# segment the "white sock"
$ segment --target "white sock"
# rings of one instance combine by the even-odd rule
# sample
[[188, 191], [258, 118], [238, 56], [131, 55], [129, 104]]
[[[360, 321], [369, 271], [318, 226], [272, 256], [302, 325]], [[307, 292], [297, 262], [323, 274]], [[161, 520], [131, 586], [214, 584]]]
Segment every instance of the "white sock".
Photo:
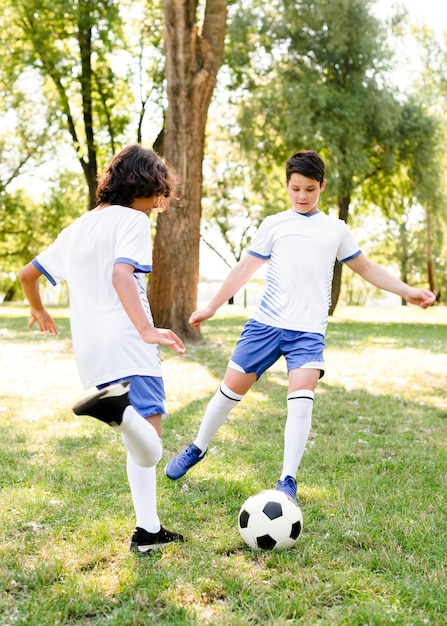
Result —
[[197, 436], [193, 443], [204, 453], [207, 449], [210, 441], [215, 434], [224, 423], [232, 409], [245, 397], [232, 391], [222, 382], [219, 389], [212, 398], [208, 405], [201, 423], [199, 429]]
[[310, 432], [311, 427], [314, 396], [314, 392], [310, 390], [300, 390], [290, 393], [287, 397], [287, 417], [284, 434], [284, 451], [283, 466], [281, 476], [282, 480], [287, 474], [295, 478], [303, 455]]
[[117, 428], [120, 431], [123, 442], [135, 462], [139, 465], [146, 468], [154, 466], [158, 463], [162, 455], [162, 443], [154, 426], [145, 419], [129, 404], [124, 411], [123, 415], [122, 422]]
[[127, 454], [127, 474], [136, 516], [136, 526], [144, 529], [151, 533], [155, 533], [159, 531], [161, 526], [157, 511], [156, 484], [156, 467], [143, 467], [135, 462], [130, 452]]

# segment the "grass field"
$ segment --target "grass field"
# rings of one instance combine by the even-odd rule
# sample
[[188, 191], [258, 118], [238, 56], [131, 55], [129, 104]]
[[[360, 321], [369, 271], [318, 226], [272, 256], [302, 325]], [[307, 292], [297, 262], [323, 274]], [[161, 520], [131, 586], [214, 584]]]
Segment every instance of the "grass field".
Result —
[[0, 306], [0, 459], [1, 467], [0, 590], [0, 624], [33, 626], [82, 625], [96, 626], [185, 625], [306, 625], [447, 625], [447, 309], [440, 307], [423, 311], [411, 306], [398, 309], [354, 308], [338, 309], [328, 328], [327, 373], [317, 389], [312, 432], [299, 474], [299, 495], [304, 517], [304, 532], [293, 549], [280, 553], [255, 552], [244, 546], [237, 529], [237, 514], [245, 498], [261, 489], [273, 487], [281, 469], [286, 383], [283, 361], [279, 363], [257, 383], [214, 439], [206, 459], [179, 482], [171, 482], [162, 474], [166, 460], [193, 439], [207, 402], [216, 389], [248, 312], [228, 306], [204, 326], [204, 342], [190, 346], [183, 357], [161, 349], [170, 415], [164, 423], [164, 453], [158, 476], [159, 513], [164, 526], [184, 533], [186, 541], [145, 558], [127, 551], [135, 520], [125, 473], [125, 451], [116, 432], [91, 418], [74, 416], [69, 407], [83, 395], [72, 356], [67, 309], [53, 309], [62, 334], [49, 338], [27, 329], [27, 307]]

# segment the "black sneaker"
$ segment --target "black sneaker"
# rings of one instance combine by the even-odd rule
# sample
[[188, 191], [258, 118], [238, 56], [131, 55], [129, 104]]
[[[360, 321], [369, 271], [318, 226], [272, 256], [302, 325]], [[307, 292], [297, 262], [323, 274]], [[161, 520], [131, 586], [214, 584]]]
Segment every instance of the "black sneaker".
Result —
[[96, 418], [112, 426], [117, 426], [121, 424], [124, 410], [130, 403], [128, 393], [130, 386], [129, 381], [108, 386], [75, 404], [72, 409], [75, 414], [80, 415], [88, 415]]
[[142, 528], [138, 527], [135, 530], [133, 534], [130, 547], [130, 551], [140, 553], [146, 553], [152, 550], [161, 548], [172, 542], [183, 542], [184, 538], [181, 534], [170, 531], [161, 526], [160, 530], [156, 533], [151, 533]]

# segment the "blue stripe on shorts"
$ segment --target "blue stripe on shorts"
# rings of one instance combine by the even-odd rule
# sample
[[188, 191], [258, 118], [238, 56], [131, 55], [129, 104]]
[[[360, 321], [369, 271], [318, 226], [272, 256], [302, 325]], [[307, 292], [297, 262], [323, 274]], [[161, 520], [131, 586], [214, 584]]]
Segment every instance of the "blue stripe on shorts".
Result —
[[313, 333], [282, 329], [266, 325], [251, 319], [246, 323], [229, 362], [234, 363], [246, 373], [256, 373], [257, 379], [283, 355], [287, 361], [287, 371], [297, 368], [311, 368], [320, 369], [320, 378], [324, 373], [324, 363], [323, 352], [326, 347], [324, 336], [319, 333]]

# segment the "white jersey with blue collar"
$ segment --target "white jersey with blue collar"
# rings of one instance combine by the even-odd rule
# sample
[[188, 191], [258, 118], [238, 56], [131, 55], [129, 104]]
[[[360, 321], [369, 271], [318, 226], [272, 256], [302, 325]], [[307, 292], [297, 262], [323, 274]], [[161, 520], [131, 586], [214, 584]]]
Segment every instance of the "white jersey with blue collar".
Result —
[[267, 217], [262, 222], [250, 245], [248, 253], [269, 261], [263, 293], [252, 316], [256, 320], [267, 325], [292, 330], [325, 334], [331, 300], [331, 290], [335, 259], [344, 262], [358, 256], [361, 252], [345, 222], [318, 211], [311, 214], [302, 214], [290, 209]]
[[150, 222], [145, 214], [127, 207], [113, 205], [101, 210], [87, 212], [62, 231], [52, 245], [36, 257], [32, 263], [55, 285], [65, 279], [68, 285], [70, 301], [70, 319], [74, 353], [81, 380], [85, 389], [131, 375], [162, 376], [161, 366], [156, 345], [145, 343], [130, 320], [120, 301], [112, 283], [113, 266], [118, 262], [126, 262], [134, 267], [134, 277], [143, 307], [150, 321], [152, 317], [147, 297], [145, 275], [152, 270], [152, 248]]

